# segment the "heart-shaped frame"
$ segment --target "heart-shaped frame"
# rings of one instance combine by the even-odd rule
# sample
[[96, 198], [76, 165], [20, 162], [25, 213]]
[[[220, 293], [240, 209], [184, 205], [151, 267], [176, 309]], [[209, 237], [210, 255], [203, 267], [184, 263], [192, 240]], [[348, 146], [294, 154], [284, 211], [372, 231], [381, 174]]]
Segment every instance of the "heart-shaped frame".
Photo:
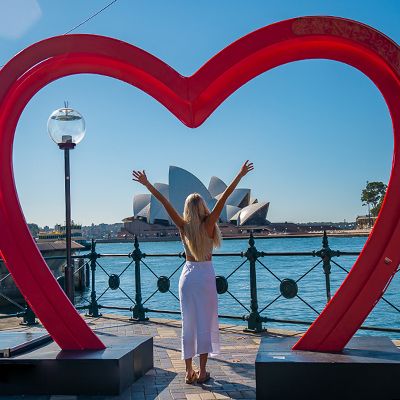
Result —
[[332, 299], [302, 338], [295, 344], [294, 349], [318, 351], [341, 351], [368, 315], [387, 287], [400, 262], [398, 243], [400, 239], [400, 203], [396, 192], [400, 187], [399, 143], [400, 127], [400, 49], [393, 41], [374, 29], [358, 22], [335, 17], [323, 17], [315, 16], [286, 20], [260, 29], [234, 42], [210, 60], [192, 76], [184, 77], [159, 59], [132, 45], [110, 38], [92, 35], [69, 35], [50, 38], [28, 47], [7, 63], [0, 72], [0, 166], [1, 170], [0, 191], [0, 242], [1, 254], [17, 285], [47, 330], [62, 349], [100, 349], [105, 347], [76, 311], [57, 283], [44, 261], [26, 225], [16, 192], [12, 166], [12, 147], [16, 126], [23, 109], [35, 93], [49, 83], [64, 76], [81, 73], [101, 74], [122, 80], [144, 91], [161, 103], [186, 125], [193, 128], [198, 127], [231, 94], [251, 79], [272, 68], [293, 61], [319, 58], [335, 60], [352, 65], [370, 78], [380, 90], [385, 99], [391, 114], [395, 139], [392, 172], [386, 196], [379, 217], [363, 250], [347, 277]]

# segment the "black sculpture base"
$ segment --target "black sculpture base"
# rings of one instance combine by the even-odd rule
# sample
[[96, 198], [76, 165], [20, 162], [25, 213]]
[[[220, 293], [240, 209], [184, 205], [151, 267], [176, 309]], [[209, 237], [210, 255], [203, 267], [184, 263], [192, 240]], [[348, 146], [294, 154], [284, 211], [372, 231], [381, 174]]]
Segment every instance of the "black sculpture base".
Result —
[[107, 347], [104, 351], [61, 351], [57, 344], [53, 342], [21, 354], [7, 358], [0, 358], [0, 395], [42, 394], [85, 395], [118, 395], [140, 377], [153, 367], [153, 339], [149, 337], [121, 337], [101, 335], [101, 339]]
[[0, 358], [8, 358], [16, 355], [21, 354], [39, 347], [47, 343], [52, 342], [52, 337], [44, 331], [40, 332], [0, 332]]
[[304, 399], [400, 399], [400, 386], [398, 382], [400, 374], [400, 352], [390, 339], [383, 337], [357, 337], [352, 339], [342, 353], [337, 354], [316, 352], [292, 351], [292, 347], [298, 338], [266, 338], [262, 339], [255, 363], [256, 371], [256, 387], [257, 399], [287, 399], [291, 398]]

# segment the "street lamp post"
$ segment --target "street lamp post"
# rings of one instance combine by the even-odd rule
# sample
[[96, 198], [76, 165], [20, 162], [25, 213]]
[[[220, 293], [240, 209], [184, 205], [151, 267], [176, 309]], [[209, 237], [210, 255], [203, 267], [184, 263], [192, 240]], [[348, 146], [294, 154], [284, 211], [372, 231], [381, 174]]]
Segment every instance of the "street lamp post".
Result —
[[58, 145], [60, 149], [64, 150], [65, 178], [65, 202], [66, 224], [66, 255], [65, 280], [65, 291], [72, 304], [74, 304], [74, 266], [71, 259], [71, 210], [70, 187], [70, 150], [74, 149], [76, 145], [82, 140], [85, 134], [85, 121], [80, 113], [68, 107], [68, 103], [65, 103], [65, 107], [55, 110], [50, 116], [48, 120], [47, 126], [49, 134], [53, 141]]

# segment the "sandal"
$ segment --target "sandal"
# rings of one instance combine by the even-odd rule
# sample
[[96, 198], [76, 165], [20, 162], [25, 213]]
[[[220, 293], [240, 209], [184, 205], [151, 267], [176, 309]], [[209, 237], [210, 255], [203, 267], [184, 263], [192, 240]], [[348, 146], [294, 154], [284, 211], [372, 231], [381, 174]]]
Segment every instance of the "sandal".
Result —
[[209, 379], [210, 381], [211, 376], [210, 378], [210, 373], [208, 372], [206, 372], [206, 374], [204, 378], [203, 379], [199, 379], [200, 373], [199, 374], [197, 377], [197, 383], [201, 384], [207, 382]]
[[192, 369], [192, 374], [188, 377], [185, 378], [185, 382], [186, 384], [190, 384], [194, 383], [197, 379], [197, 375], [195, 371], [193, 370]]

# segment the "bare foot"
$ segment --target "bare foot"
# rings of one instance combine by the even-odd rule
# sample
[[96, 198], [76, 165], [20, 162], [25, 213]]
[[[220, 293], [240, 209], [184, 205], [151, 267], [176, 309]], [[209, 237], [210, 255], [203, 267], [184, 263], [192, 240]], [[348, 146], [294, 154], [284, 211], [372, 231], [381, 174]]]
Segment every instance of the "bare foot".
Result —
[[210, 374], [211, 373], [207, 372], [200, 373], [200, 370], [197, 374], [197, 383], [203, 383], [207, 382], [210, 378]]
[[196, 372], [192, 369], [193, 370], [186, 371], [185, 381], [187, 384], [191, 384], [195, 382], [197, 378], [197, 376]]

